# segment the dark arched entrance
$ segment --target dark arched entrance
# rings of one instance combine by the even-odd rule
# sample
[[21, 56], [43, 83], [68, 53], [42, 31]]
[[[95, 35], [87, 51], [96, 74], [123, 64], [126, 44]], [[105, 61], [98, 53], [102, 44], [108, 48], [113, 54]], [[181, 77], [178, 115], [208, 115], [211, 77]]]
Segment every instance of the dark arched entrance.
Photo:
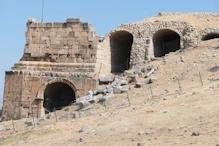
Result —
[[213, 39], [219, 38], [219, 33], [210, 33], [202, 37], [202, 41], [205, 41]]
[[56, 82], [47, 85], [44, 94], [44, 101], [43, 105], [47, 110], [52, 111], [53, 111], [55, 107], [55, 109], [61, 109], [63, 107], [67, 106], [71, 103], [75, 101], [75, 93], [73, 89], [68, 85], [64, 83], [60, 82]]
[[111, 72], [113, 73], [117, 73], [122, 72], [130, 68], [130, 55], [133, 42], [133, 35], [130, 33], [126, 31], [119, 31], [112, 33], [110, 38], [111, 54]]
[[154, 52], [154, 57], [161, 57], [171, 52], [174, 52], [180, 49], [180, 36], [175, 32], [171, 30], [167, 29], [163, 29], [158, 31], [154, 34], [153, 38]]

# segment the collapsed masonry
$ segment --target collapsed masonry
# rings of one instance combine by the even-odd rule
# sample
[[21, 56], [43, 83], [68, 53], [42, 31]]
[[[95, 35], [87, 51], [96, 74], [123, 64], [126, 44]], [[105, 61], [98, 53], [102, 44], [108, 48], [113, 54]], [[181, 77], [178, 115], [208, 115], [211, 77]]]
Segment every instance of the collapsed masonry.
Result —
[[99, 75], [109, 75], [112, 73], [120, 73], [135, 66], [142, 64], [145, 60], [150, 60], [156, 57], [162, 57], [169, 53], [182, 49], [193, 48], [199, 45], [200, 41], [205, 41], [210, 39], [219, 38], [219, 14], [205, 13], [160, 13], [156, 16], [142, 20], [144, 21], [119, 26], [104, 37], [98, 37], [90, 24], [82, 22], [80, 19], [67, 19], [65, 23], [39, 23], [34, 19], [29, 19], [27, 24], [26, 43], [23, 56], [19, 62], [15, 64], [10, 71], [6, 71], [3, 107], [2, 120], [17, 119], [31, 117], [33, 112], [34, 116], [39, 117], [43, 117], [45, 113], [45, 109], [50, 110], [57, 109], [70, 104], [80, 97], [86, 95], [88, 90], [93, 90], [97, 88]]

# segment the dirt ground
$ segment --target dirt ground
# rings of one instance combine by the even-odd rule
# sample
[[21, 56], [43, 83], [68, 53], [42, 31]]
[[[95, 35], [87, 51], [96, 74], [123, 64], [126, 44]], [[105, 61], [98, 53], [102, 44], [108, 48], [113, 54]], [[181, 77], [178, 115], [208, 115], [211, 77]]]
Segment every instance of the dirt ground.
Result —
[[[200, 47], [191, 49], [183, 50], [169, 54], [164, 57], [157, 60], [145, 63], [144, 67], [151, 66], [158, 67], [157, 71], [151, 76], [157, 79], [152, 85], [144, 84], [142, 88], [134, 88], [134, 84], [130, 84], [129, 96], [131, 105], [129, 105], [127, 94], [117, 94], [116, 97], [107, 108], [100, 104], [93, 105], [89, 115], [74, 119], [60, 119], [61, 115], [75, 111], [75, 106], [69, 107], [68, 111], [65, 110], [57, 111], [58, 123], [55, 118], [50, 119], [46, 119], [43, 123], [34, 127], [25, 125], [26, 119], [18, 120], [14, 121], [16, 132], [12, 130], [12, 121], [2, 122], [0, 124], [6, 127], [6, 131], [0, 131], [0, 145], [9, 146], [42, 146], [46, 145], [51, 146], [73, 146], [75, 145], [102, 146], [170, 146], [174, 145], [183, 146], [189, 145], [200, 146], [205, 146], [216, 145], [219, 141], [219, 107], [219, 78], [219, 70], [209, 70], [212, 68], [219, 65], [219, 39], [203, 42]], [[144, 78], [145, 74], [138, 78], [139, 82], [146, 82], [149, 78]], [[193, 135], [193, 132], [197, 132], [199, 135]], [[203, 83], [202, 87], [201, 79]]]

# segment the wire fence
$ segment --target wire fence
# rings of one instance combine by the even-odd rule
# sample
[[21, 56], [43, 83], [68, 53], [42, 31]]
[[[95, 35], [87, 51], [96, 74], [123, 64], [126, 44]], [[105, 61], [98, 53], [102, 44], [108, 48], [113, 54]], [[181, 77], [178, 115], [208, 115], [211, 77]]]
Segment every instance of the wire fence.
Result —
[[[131, 83], [128, 85], [133, 87], [129, 91], [122, 94], [116, 94], [117, 98], [104, 102], [97, 103], [91, 104], [84, 108], [82, 108], [78, 105], [73, 104], [76, 101], [72, 101], [68, 106], [60, 107], [60, 109], [64, 109], [65, 112], [61, 114], [57, 114], [57, 108], [51, 109], [45, 109], [45, 111], [49, 113], [47, 117], [51, 114], [54, 115], [47, 119], [56, 122], [73, 119], [74, 118], [81, 118], [85, 117], [89, 115], [96, 115], [100, 114], [104, 112], [112, 112], [119, 109], [127, 108], [131, 106], [135, 106], [137, 105], [144, 104], [144, 106], [150, 106], [155, 105], [157, 101], [161, 100], [165, 100], [170, 97], [172, 98], [184, 94], [193, 94], [193, 92], [197, 92], [205, 88], [209, 88], [211, 85], [218, 84], [219, 80], [211, 80], [208, 75], [203, 74], [199, 71], [193, 72], [177, 75], [167, 79], [163, 79], [162, 81], [155, 81], [154, 83], [148, 84], [146, 83], [142, 85], [143, 87], [134, 89], [134, 83]], [[30, 124], [33, 128], [37, 127], [42, 118], [37, 119], [32, 109], [31, 115], [32, 119], [30, 117], [31, 124]], [[16, 127], [16, 122], [12, 119], [11, 125], [12, 125], [12, 131], [16, 131], [20, 130]], [[211, 73], [210, 77], [219, 79], [219, 73]], [[41, 125], [45, 124], [42, 121]], [[72, 109], [73, 106], [73, 111]]]

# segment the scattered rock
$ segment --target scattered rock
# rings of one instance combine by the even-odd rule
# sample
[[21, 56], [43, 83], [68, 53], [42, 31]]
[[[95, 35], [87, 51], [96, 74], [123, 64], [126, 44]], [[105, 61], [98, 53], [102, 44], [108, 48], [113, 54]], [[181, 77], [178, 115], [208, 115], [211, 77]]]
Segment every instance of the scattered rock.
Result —
[[129, 84], [128, 83], [126, 80], [122, 80], [120, 83], [120, 86], [124, 86]]
[[185, 57], [183, 56], [181, 56], [180, 59], [181, 62], [185, 62]]
[[138, 75], [132, 75], [131, 78], [130, 82], [137, 82]]
[[80, 109], [83, 109], [89, 106], [90, 104], [90, 102], [88, 101], [80, 101], [79, 105]]
[[81, 136], [79, 140], [81, 142], [83, 142], [83, 138]]
[[138, 143], [137, 146], [145, 146], [145, 143]]
[[150, 84], [154, 82], [155, 80], [156, 82], [156, 78], [150, 78], [148, 82]]
[[219, 71], [219, 66], [215, 66], [215, 67], [210, 68], [212, 69], [208, 69], [212, 72], [216, 72]]
[[141, 69], [138, 69], [135, 71], [134, 72], [135, 75], [142, 76], [142, 74]]
[[81, 133], [88, 129], [90, 127], [86, 126], [82, 128], [79, 130], [79, 133]]
[[144, 77], [147, 78], [148, 77], [155, 72], [155, 69], [154, 68], [149, 71], [151, 72], [147, 72], [149, 73]]
[[152, 133], [149, 131], [144, 132], [147, 134], [145, 135], [150, 135]]
[[100, 76], [99, 79], [99, 83], [102, 84], [107, 84], [112, 82], [112, 78], [109, 76], [108, 76], [102, 75], [104, 76]]
[[55, 114], [50, 112], [51, 113], [47, 114], [47, 119], [51, 119], [55, 117]]
[[[34, 125], [34, 121], [32, 120], [28, 120], [24, 123], [28, 126], [33, 126]], [[35, 120], [35, 122], [36, 122], [36, 121]]]
[[37, 120], [37, 125], [40, 125], [44, 123], [45, 122], [45, 118], [42, 118]]
[[135, 86], [135, 88], [141, 88], [143, 84], [141, 83], [136, 83]]
[[113, 87], [114, 86], [110, 85], [106, 87], [107, 91], [107, 93], [112, 93], [113, 91]]
[[122, 93], [120, 85], [119, 87], [113, 87], [113, 93], [116, 94]]
[[139, 130], [138, 135], [144, 135], [146, 133], [144, 131], [140, 131]]
[[5, 126], [4, 125], [0, 125], [0, 131], [5, 131]]
[[89, 90], [87, 94], [88, 95], [92, 95], [93, 97], [93, 93], [94, 94], [92, 90]]
[[199, 136], [200, 135], [199, 131], [193, 131], [192, 136]]
[[79, 118], [80, 116], [78, 112], [74, 112], [76, 113], [72, 113], [72, 118]]
[[115, 96], [114, 94], [108, 94], [104, 96], [103, 95], [100, 99], [99, 98], [100, 102], [110, 103], [112, 100], [113, 98], [114, 100]]

